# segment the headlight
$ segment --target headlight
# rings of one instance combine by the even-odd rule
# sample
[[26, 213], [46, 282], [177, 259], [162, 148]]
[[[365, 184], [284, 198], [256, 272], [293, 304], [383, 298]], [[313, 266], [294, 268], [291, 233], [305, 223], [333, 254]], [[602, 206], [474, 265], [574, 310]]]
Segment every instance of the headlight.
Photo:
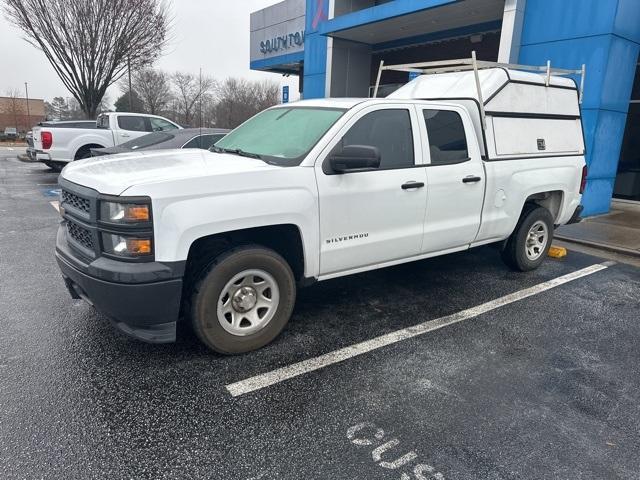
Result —
[[151, 238], [142, 238], [106, 233], [102, 233], [102, 240], [104, 252], [113, 255], [125, 257], [140, 257], [153, 254]]
[[149, 222], [151, 218], [150, 213], [150, 209], [148, 204], [122, 203], [116, 202], [102, 201], [100, 208], [100, 218], [103, 222], [129, 224], [132, 223], [142, 223]]

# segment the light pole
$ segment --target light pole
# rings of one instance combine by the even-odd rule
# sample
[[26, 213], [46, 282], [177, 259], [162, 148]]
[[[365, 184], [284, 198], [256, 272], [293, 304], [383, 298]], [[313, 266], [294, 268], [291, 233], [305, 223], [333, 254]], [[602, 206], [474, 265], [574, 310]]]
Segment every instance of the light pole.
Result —
[[130, 60], [130, 56], [129, 55], [127, 60], [128, 68], [128, 76], [129, 96], [128, 94], [129, 102], [129, 112], [133, 112], [132, 87], [131, 66]]
[[28, 88], [28, 84], [29, 83], [25, 82], [26, 103], [27, 109], [27, 125], [26, 130], [29, 131], [31, 125], [30, 118], [30, 112], [29, 99]]

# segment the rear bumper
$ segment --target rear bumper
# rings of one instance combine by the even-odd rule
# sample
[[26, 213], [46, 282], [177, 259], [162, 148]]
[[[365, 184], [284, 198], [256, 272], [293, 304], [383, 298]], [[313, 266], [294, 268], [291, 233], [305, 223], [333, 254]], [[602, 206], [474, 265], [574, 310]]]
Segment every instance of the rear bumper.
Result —
[[582, 221], [582, 219], [581, 215], [584, 209], [583, 205], [578, 205], [578, 206], [571, 217], [567, 223], [568, 224], [573, 224], [578, 223]]
[[[145, 264], [145, 271], [137, 275], [135, 271], [136, 266], [129, 263], [103, 259], [96, 260], [90, 264], [83, 264], [71, 255], [66, 240], [66, 229], [61, 226], [58, 233], [56, 249], [56, 259], [61, 271], [66, 286], [72, 298], [82, 298], [111, 320], [115, 327], [126, 334], [143, 341], [154, 343], [164, 343], [176, 341], [176, 326], [180, 311], [182, 287], [182, 276], [174, 277], [170, 276], [171, 269], [164, 264]], [[149, 278], [163, 279], [149, 282]], [[178, 265], [177, 272], [182, 267]]]
[[50, 163], [56, 163], [63, 164], [70, 163], [68, 159], [53, 158], [50, 152], [48, 152], [41, 150], [34, 150], [34, 154], [37, 161], [45, 163], [49, 162]]
[[26, 152], [27, 161], [32, 162], [38, 162], [35, 149], [32, 147], [27, 147]]

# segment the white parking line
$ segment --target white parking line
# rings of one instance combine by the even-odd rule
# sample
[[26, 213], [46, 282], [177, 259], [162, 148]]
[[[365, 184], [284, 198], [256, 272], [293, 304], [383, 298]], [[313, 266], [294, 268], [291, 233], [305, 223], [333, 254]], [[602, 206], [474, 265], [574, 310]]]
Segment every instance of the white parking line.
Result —
[[56, 211], [60, 212], [59, 211], [59, 202], [57, 201], [51, 201], [50, 203]]
[[519, 291], [453, 314], [393, 332], [313, 358], [309, 359], [240, 381], [225, 386], [232, 396], [237, 397], [328, 366], [371, 351], [470, 319], [498, 308], [518, 301], [603, 270], [616, 263], [614, 262], [605, 262], [601, 264], [596, 264], [585, 268]]

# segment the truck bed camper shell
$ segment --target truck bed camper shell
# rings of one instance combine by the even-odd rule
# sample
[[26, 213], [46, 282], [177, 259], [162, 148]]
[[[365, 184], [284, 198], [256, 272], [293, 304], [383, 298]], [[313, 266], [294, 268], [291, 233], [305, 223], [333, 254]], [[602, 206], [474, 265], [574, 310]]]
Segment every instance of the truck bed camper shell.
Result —
[[[469, 59], [387, 66], [381, 63], [374, 95], [375, 97], [382, 72], [386, 70], [414, 72], [420, 75], [393, 93], [387, 98], [441, 101], [461, 104], [471, 112], [476, 132], [483, 141], [481, 146], [484, 160], [510, 160], [514, 159], [551, 156], [584, 155], [585, 147], [580, 110], [585, 69], [569, 70], [551, 68], [550, 63], [542, 67], [504, 64], [491, 62], [477, 61], [474, 55]], [[580, 87], [574, 80], [566, 75], [580, 76]]]

